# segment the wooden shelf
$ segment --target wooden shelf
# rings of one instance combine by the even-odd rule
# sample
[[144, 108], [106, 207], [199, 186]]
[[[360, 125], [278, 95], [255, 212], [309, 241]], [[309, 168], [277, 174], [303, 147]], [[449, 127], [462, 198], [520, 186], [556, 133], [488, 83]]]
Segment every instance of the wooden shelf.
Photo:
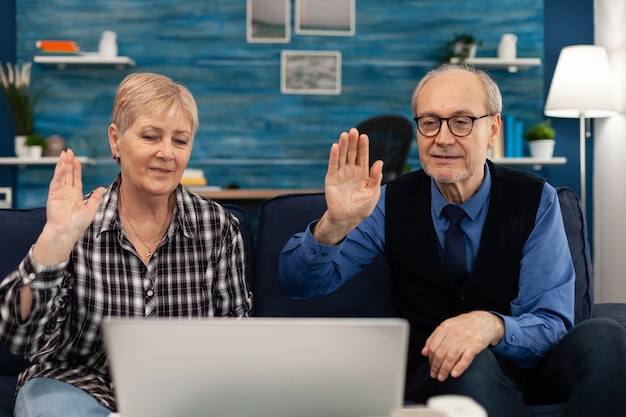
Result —
[[94, 53], [95, 54], [78, 55], [74, 56], [70, 55], [54, 56], [56, 55], [35, 55], [33, 59], [35, 63], [46, 65], [56, 65], [58, 69], [63, 69], [70, 65], [114, 66], [120, 69], [127, 67], [131, 67], [135, 66], [135, 61], [130, 58], [125, 56], [109, 57], [104, 57]]
[[[531, 67], [541, 65], [541, 58], [518, 58], [511, 60], [506, 60], [495, 57], [490, 58], [488, 57], [478, 57], [476, 58], [469, 58], [465, 60], [466, 63], [477, 67], [488, 69], [505, 69], [510, 72], [514, 73], [521, 69], [527, 69]], [[451, 63], [458, 63], [458, 58], [451, 58]]]
[[[10, 157], [0, 157], [0, 165], [24, 166], [35, 165], [55, 165], [58, 161], [59, 157], [51, 157], [34, 158]], [[93, 159], [86, 157], [77, 156], [76, 158], [83, 164], [88, 165], [95, 165], [95, 161]]]
[[489, 158], [492, 162], [497, 163], [504, 165], [537, 165], [535, 164], [544, 165], [561, 165], [567, 163], [567, 158], [565, 157], [539, 158], [529, 157], [518, 157], [514, 158]]
[[565, 157], [539, 158], [529, 157], [518, 157], [514, 158], [489, 158], [492, 162], [503, 165], [512, 166], [530, 166], [536, 170], [542, 169], [543, 166], [558, 165], [562, 165], [567, 163], [567, 158]]
[[190, 191], [207, 198], [214, 200], [266, 200], [280, 195], [287, 194], [319, 193], [325, 191], [321, 189], [216, 189], [215, 187], [187, 186], [186, 188]]

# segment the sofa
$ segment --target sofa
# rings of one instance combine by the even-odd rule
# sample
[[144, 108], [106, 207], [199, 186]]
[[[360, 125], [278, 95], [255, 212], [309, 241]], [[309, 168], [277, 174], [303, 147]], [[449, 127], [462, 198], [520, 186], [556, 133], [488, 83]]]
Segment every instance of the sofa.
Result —
[[[237, 205], [223, 205], [239, 219], [246, 250], [247, 278], [255, 300], [253, 314], [257, 316], [274, 317], [388, 317], [394, 314], [393, 301], [388, 277], [389, 271], [383, 258], [377, 259], [364, 270], [333, 294], [302, 300], [294, 300], [281, 293], [278, 284], [278, 254], [291, 235], [304, 229], [309, 222], [319, 217], [326, 210], [324, 194], [293, 194], [276, 197], [261, 203], [258, 215], [258, 232], [255, 238], [247, 213]], [[626, 327], [626, 304], [618, 303], [593, 304], [593, 275], [586, 226], [578, 198], [575, 193], [566, 188], [559, 188], [558, 192], [571, 251], [576, 271], [576, 323], [592, 317], [608, 317], [616, 320]], [[16, 267], [38, 235], [45, 222], [45, 208], [29, 209], [0, 209], [0, 276], [0, 280]], [[25, 359], [15, 356], [0, 348], [0, 417], [12, 416], [16, 377], [27, 364]], [[534, 416], [563, 416], [563, 404], [528, 407]]]
[[[352, 316], [356, 317], [389, 316], [394, 314], [393, 301], [388, 277], [389, 271], [383, 259], [377, 259], [358, 275], [332, 294], [303, 300], [294, 300], [281, 293], [278, 284], [278, 256], [284, 245], [293, 234], [304, 230], [311, 221], [320, 217], [326, 208], [324, 194], [281, 195], [260, 205], [255, 277], [255, 314], [259, 316]], [[575, 322], [578, 323], [591, 317], [608, 317], [616, 320], [626, 327], [626, 303], [594, 303], [592, 266], [585, 219], [578, 196], [571, 189], [563, 187], [557, 189], [570, 249], [576, 273]], [[565, 416], [563, 403], [528, 407], [533, 416], [560, 417]]]

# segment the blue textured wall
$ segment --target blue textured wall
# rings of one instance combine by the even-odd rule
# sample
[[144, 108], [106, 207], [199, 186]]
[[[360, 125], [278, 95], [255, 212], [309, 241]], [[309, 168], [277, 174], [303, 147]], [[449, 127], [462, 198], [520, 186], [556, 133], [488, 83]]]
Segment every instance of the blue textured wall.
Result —
[[[204, 169], [210, 184], [223, 186], [235, 182], [242, 187], [295, 188], [322, 187], [328, 149], [339, 134], [366, 118], [381, 113], [399, 113], [411, 118], [410, 97], [417, 80], [439, 60], [439, 47], [456, 33], [468, 31], [485, 41], [477, 56], [495, 56], [500, 35], [508, 31], [518, 35], [518, 57], [543, 57], [543, 1], [495, 0], [468, 1], [462, 0], [356, 0], [356, 35], [352, 37], [299, 36], [293, 33], [288, 44], [252, 44], [246, 42], [246, 11], [245, 0], [177, 1], [103, 0], [84, 2], [63, 0], [17, 0], [17, 57], [20, 62], [32, 60], [36, 39], [74, 39], [84, 50], [95, 51], [102, 30], [117, 31], [120, 55], [130, 56], [138, 63], [135, 68], [122, 70], [100, 67], [69, 67], [63, 71], [51, 66], [34, 65], [33, 84], [44, 91], [36, 115], [36, 129], [44, 135], [61, 134], [78, 153], [96, 158], [99, 164], [85, 169], [85, 190], [109, 183], [118, 170], [110, 159], [106, 133], [116, 86], [131, 71], [149, 71], [163, 73], [187, 85], [198, 100], [201, 122], [190, 166]], [[342, 52], [342, 94], [337, 96], [285, 95], [280, 94], [280, 54], [281, 50], [329, 50]], [[491, 72], [503, 91], [506, 111], [529, 122], [541, 119], [544, 99], [543, 65], [513, 74], [500, 70]], [[52, 167], [32, 167], [19, 172], [20, 192], [18, 206], [23, 207], [44, 205]], [[415, 145], [410, 156], [412, 167], [418, 164]]]
[[[0, 2], [0, 62], [15, 62], [15, 34], [16, 30], [15, 19], [15, 0], [5, 0]], [[13, 130], [11, 120], [9, 113], [0, 106], [0, 155], [5, 156], [13, 156]], [[15, 169], [10, 166], [0, 166], [0, 187], [14, 187], [17, 179]]]

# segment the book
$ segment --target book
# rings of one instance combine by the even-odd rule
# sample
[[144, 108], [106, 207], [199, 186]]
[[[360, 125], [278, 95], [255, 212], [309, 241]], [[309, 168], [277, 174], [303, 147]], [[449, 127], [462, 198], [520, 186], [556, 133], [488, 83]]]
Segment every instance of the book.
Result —
[[68, 40], [36, 40], [36, 46], [39, 51], [49, 53], [79, 53], [80, 49], [76, 43], [76, 42]]
[[488, 158], [493, 159], [497, 159], [505, 157], [504, 152], [505, 145], [504, 138], [505, 134], [503, 125], [500, 130], [493, 147], [489, 150], [488, 154]]
[[207, 182], [203, 170], [199, 169], [190, 169], [188, 168], [184, 170], [183, 175], [181, 179], [181, 184], [185, 186], [203, 186], [207, 184]]
[[502, 116], [502, 121], [504, 133], [504, 157], [515, 157], [515, 119], [513, 115], [508, 114]]
[[69, 55], [73, 56], [80, 55], [80, 52], [76, 51], [49, 51], [37, 49], [37, 55], [44, 56], [58, 56]]
[[515, 120], [514, 137], [513, 142], [514, 148], [512, 157], [524, 157], [524, 152], [523, 150], [524, 142], [523, 136], [524, 132], [524, 122], [520, 120]]

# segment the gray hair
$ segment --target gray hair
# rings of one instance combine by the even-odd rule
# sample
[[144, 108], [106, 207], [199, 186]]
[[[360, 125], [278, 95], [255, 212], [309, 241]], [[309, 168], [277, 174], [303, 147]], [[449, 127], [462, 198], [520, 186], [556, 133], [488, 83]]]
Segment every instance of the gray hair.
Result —
[[467, 64], [443, 64], [438, 67], [429, 71], [418, 83], [412, 95], [411, 106], [414, 116], [417, 116], [417, 99], [422, 90], [427, 83], [438, 76], [449, 71], [456, 70], [466, 71], [477, 76], [484, 86], [486, 94], [486, 109], [489, 114], [497, 114], [502, 112], [502, 95], [498, 86], [495, 82], [485, 71], [479, 70]]

